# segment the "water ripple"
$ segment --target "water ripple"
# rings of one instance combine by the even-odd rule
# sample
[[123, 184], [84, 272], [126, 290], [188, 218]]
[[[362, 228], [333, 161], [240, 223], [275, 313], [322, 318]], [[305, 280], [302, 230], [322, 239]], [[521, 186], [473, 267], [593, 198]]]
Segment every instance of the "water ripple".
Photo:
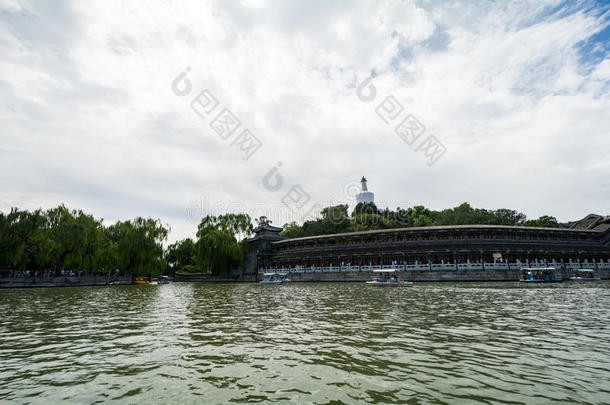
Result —
[[247, 284], [206, 285], [188, 284], [9, 290], [0, 290], [0, 402], [43, 403], [66, 401], [73, 403], [123, 402], [182, 403], [272, 402], [291, 403], [435, 403], [530, 404], [555, 402], [595, 404], [608, 403], [610, 372], [610, 281], [597, 283], [526, 286], [516, 283], [465, 283], [419, 284], [409, 289], [378, 289], [359, 284], [298, 284], [278, 286]]

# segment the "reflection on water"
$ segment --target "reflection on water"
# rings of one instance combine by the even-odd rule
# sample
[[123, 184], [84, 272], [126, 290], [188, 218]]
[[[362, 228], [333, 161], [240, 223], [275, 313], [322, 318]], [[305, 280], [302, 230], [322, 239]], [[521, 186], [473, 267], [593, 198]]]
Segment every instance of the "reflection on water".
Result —
[[610, 281], [527, 286], [516, 283], [420, 283], [411, 288], [391, 289], [368, 287], [362, 284], [304, 284], [282, 285], [230, 284], [221, 285], [195, 284], [0, 290], [0, 401], [27, 403], [71, 402], [92, 403], [112, 400], [132, 403], [203, 402], [207, 403], [246, 402], [382, 403], [389, 402], [438, 403], [545, 403], [554, 402], [607, 403], [610, 398]]

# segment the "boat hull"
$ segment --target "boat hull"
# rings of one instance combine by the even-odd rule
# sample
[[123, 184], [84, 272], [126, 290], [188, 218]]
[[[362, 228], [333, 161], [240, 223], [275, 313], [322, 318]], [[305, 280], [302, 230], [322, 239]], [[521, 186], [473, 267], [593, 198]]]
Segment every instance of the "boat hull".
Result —
[[564, 281], [562, 280], [519, 280], [520, 282], [529, 283], [560, 283]]
[[600, 278], [587, 278], [573, 277], [569, 279], [573, 281], [599, 281], [602, 279]]
[[413, 282], [384, 282], [368, 281], [367, 280], [366, 285], [380, 287], [409, 287], [413, 285]]

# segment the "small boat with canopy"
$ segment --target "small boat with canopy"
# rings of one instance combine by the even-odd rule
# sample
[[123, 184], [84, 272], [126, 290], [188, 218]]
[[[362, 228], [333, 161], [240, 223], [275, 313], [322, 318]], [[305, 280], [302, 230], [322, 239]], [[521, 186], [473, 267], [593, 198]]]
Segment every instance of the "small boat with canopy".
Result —
[[595, 272], [593, 269], [574, 269], [572, 272], [572, 276], [569, 280], [580, 281], [598, 281], [602, 279], [600, 277], [596, 277]]
[[396, 269], [373, 269], [374, 276], [373, 280], [365, 282], [368, 286], [391, 287], [408, 287], [413, 285], [413, 282], [405, 281], [400, 279], [399, 275], [400, 271]]
[[264, 273], [263, 277], [265, 278], [259, 282], [262, 284], [286, 284], [291, 282], [291, 280], [287, 277], [287, 273], [266, 272], [268, 273]]
[[529, 283], [553, 283], [562, 282], [563, 280], [554, 267], [548, 267], [544, 268], [521, 268], [521, 277], [519, 281]]
[[147, 277], [137, 277], [133, 280], [133, 284], [150, 284], [150, 279]]

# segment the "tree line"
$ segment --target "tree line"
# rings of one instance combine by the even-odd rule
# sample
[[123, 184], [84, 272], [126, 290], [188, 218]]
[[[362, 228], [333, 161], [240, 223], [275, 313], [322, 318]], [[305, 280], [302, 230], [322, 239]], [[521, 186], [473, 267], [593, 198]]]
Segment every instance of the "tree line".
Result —
[[[69, 209], [62, 205], [46, 210], [25, 211], [14, 208], [7, 213], [0, 212], [0, 271], [26, 271], [59, 275], [64, 270], [94, 274], [127, 273], [133, 276], [155, 276], [178, 272], [202, 272], [217, 276], [227, 276], [231, 270], [240, 268], [248, 248], [246, 239], [252, 235], [253, 225], [250, 216], [246, 214], [209, 215], [201, 219], [194, 239], [187, 238], [163, 247], [171, 230], [158, 219], [144, 218], [122, 221], [106, 226], [103, 221], [81, 211]], [[357, 205], [350, 215], [347, 204], [323, 208], [320, 219], [307, 221], [300, 225], [294, 222], [284, 225], [283, 237], [298, 237], [392, 228], [441, 225], [487, 224], [498, 225], [562, 227], [553, 216], [545, 216], [529, 221], [524, 214], [510, 209], [491, 210], [475, 208], [466, 203], [454, 208], [436, 211], [421, 206], [381, 210], [372, 203]], [[266, 218], [257, 219], [259, 225], [267, 223]]]
[[162, 243], [167, 239], [169, 228], [161, 224], [160, 220], [138, 218], [127, 221], [120, 221], [105, 227], [101, 220], [79, 210], [72, 210], [61, 205], [55, 208], [44, 210], [24, 211], [14, 208], [7, 214], [0, 212], [0, 270], [25, 271], [59, 275], [63, 270], [68, 270], [94, 274], [108, 274], [117, 270], [137, 276], [142, 275], [159, 275], [165, 268]]
[[209, 215], [202, 219], [198, 227], [195, 241], [188, 238], [163, 248], [171, 228], [157, 219], [139, 217], [132, 220], [122, 221], [106, 226], [103, 221], [83, 212], [60, 205], [54, 209], [26, 211], [13, 208], [7, 213], [0, 212], [0, 269], [3, 273], [28, 272], [33, 275], [60, 275], [67, 271], [82, 274], [114, 274], [117, 270], [122, 274], [153, 277], [178, 271], [204, 272], [219, 276], [228, 274], [231, 269], [241, 268], [244, 252], [248, 249], [244, 239], [251, 234], [253, 228], [250, 216], [243, 214]]
[[486, 209], [474, 208], [466, 202], [456, 207], [437, 211], [429, 209], [423, 206], [415, 206], [404, 209], [399, 207], [394, 210], [387, 209], [379, 210], [374, 203], [358, 204], [350, 215], [348, 211], [348, 205], [342, 204], [324, 208], [321, 212], [321, 218], [307, 221], [300, 225], [295, 222], [285, 224], [282, 235], [290, 238], [320, 235], [394, 228], [429, 226], [464, 225], [475, 224], [546, 227], [562, 227], [555, 217], [544, 215], [537, 219], [527, 220], [526, 215], [515, 210], [507, 209], [490, 210]]
[[246, 214], [225, 214], [220, 216], [208, 215], [202, 219], [198, 226], [195, 240], [188, 238], [178, 241], [168, 246], [166, 253], [166, 257], [169, 272], [181, 271], [186, 272], [201, 272], [208, 273], [214, 276], [227, 276], [231, 270], [241, 268], [244, 255], [248, 249], [246, 238], [250, 236], [253, 230], [253, 226], [250, 216]]

